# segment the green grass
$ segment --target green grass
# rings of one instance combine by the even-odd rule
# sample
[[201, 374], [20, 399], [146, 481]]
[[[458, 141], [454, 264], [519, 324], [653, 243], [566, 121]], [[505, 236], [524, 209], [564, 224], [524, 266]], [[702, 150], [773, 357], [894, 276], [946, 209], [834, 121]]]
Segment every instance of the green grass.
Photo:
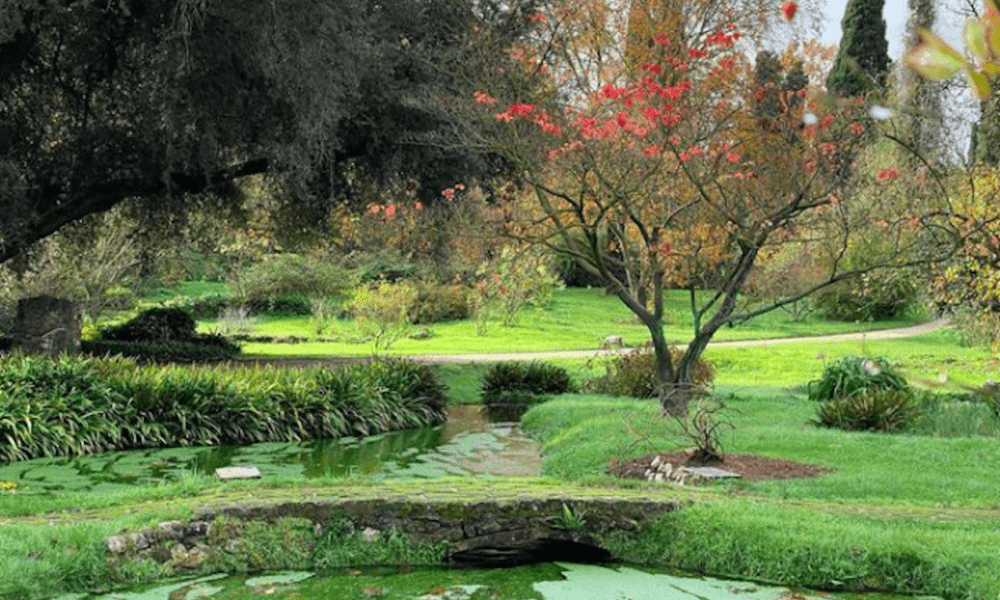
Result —
[[[546, 310], [523, 309], [518, 323], [512, 327], [503, 327], [498, 321], [490, 323], [485, 336], [478, 336], [472, 319], [429, 325], [431, 337], [424, 339], [403, 339], [394, 343], [388, 354], [446, 354], [500, 352], [525, 352], [597, 349], [608, 335], [622, 335], [627, 345], [638, 346], [648, 341], [649, 333], [617, 298], [595, 289], [569, 289], [558, 291]], [[325, 356], [364, 356], [372, 354], [372, 343], [365, 341], [361, 330], [350, 320], [336, 320], [331, 328], [318, 335], [310, 317], [275, 317], [261, 316], [249, 325], [254, 335], [282, 337], [292, 336], [314, 340], [320, 337], [339, 341], [309, 341], [297, 344], [244, 343], [244, 353], [250, 356], [320, 357]], [[912, 325], [921, 321], [919, 317], [909, 316], [888, 322], [874, 323], [840, 323], [812, 317], [800, 322], [791, 322], [784, 313], [777, 311], [733, 328], [722, 328], [715, 337], [718, 341], [811, 336]], [[668, 294], [666, 311], [669, 316], [665, 328], [667, 338], [684, 344], [692, 337], [692, 330], [686, 292], [674, 290]], [[199, 321], [200, 330], [210, 332], [219, 329], [218, 320]]]
[[[910, 434], [850, 433], [811, 425], [816, 406], [800, 396], [775, 391], [771, 396], [730, 397], [726, 400], [734, 430], [723, 434], [723, 451], [735, 454], [756, 454], [820, 465], [831, 469], [833, 473], [817, 478], [730, 484], [739, 490], [774, 498], [879, 504], [906, 503], [939, 506], [969, 506], [988, 508], [1000, 506], [1000, 480], [994, 467], [1000, 463], [1000, 445], [994, 437], [934, 437]], [[661, 415], [656, 402], [596, 396], [564, 396], [530, 409], [521, 422], [528, 433], [541, 441], [545, 455], [543, 474], [560, 478], [576, 479], [603, 475], [611, 459], [626, 459], [655, 452], [677, 450], [690, 446], [690, 442], [678, 434], [675, 422]]]
[[198, 298], [210, 295], [230, 293], [228, 286], [225, 282], [203, 281], [182, 281], [171, 287], [159, 287], [146, 293], [142, 298], [143, 303], [156, 304], [180, 297]]

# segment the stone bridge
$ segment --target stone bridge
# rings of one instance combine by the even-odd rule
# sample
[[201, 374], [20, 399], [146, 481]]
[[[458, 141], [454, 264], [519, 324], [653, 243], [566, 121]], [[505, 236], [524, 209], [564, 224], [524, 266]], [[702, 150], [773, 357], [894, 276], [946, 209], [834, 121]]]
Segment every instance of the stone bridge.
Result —
[[277, 523], [289, 519], [309, 523], [317, 540], [329, 526], [348, 527], [363, 539], [373, 542], [384, 532], [395, 531], [408, 537], [412, 543], [445, 543], [445, 560], [478, 566], [506, 566], [544, 561], [600, 562], [614, 557], [600, 545], [600, 539], [613, 532], [638, 532], [662, 514], [679, 509], [692, 499], [644, 497], [642, 492], [605, 489], [606, 497], [597, 489], [580, 488], [573, 493], [544, 493], [545, 489], [535, 489], [535, 496], [485, 498], [471, 489], [468, 499], [463, 500], [429, 491], [401, 497], [324, 498], [278, 499], [215, 502], [197, 509], [189, 520], [167, 521], [135, 533], [125, 533], [108, 538], [106, 545], [117, 561], [148, 557], [182, 572], [200, 567], [205, 561], [235, 552], [240, 542], [232, 534], [222, 535], [221, 530], [233, 531], [232, 523]]

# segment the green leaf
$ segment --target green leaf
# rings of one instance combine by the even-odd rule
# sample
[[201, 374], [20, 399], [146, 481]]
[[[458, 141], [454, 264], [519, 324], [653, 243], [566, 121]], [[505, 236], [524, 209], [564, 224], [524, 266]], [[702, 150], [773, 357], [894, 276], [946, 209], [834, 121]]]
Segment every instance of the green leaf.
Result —
[[943, 80], [951, 78], [963, 68], [967, 67], [967, 62], [961, 54], [935, 34], [923, 28], [920, 33], [923, 41], [906, 55], [905, 60], [907, 64], [925, 78], [933, 80]]
[[964, 35], [966, 46], [976, 57], [984, 61], [989, 60], [990, 56], [987, 41], [987, 26], [982, 20], [976, 19], [968, 19], [965, 24]]
[[971, 87], [979, 100], [981, 101], [986, 99], [991, 95], [991, 91], [988, 77], [982, 73], [968, 68], [966, 72]]

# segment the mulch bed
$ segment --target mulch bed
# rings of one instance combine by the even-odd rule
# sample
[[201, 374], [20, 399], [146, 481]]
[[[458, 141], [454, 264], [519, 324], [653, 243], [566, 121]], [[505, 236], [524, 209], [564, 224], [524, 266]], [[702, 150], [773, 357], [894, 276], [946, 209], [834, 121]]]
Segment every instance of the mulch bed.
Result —
[[[757, 481], [787, 479], [818, 476], [830, 472], [830, 469], [803, 463], [754, 455], [726, 455], [723, 462], [709, 465], [739, 474], [744, 481]], [[656, 454], [650, 454], [645, 456], [624, 461], [613, 459], [608, 468], [608, 473], [623, 479], [646, 479], [645, 473]], [[698, 466], [686, 463], [690, 456], [688, 452], [659, 453], [661, 460], [677, 466]]]

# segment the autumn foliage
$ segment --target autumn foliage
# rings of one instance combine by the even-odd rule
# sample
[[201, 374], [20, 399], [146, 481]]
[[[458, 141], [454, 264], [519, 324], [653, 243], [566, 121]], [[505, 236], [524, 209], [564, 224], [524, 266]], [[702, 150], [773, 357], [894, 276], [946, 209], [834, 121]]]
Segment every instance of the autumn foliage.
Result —
[[[594, 48], [578, 47], [571, 53], [546, 53], [544, 48], [560, 46], [554, 27], [539, 49], [522, 53], [525, 69], [549, 78], [554, 93], [543, 100], [495, 97], [489, 90], [478, 91], [473, 99], [484, 122], [493, 123], [490, 137], [485, 142], [515, 166], [524, 188], [507, 210], [506, 233], [548, 247], [573, 259], [580, 268], [601, 278], [650, 330], [665, 409], [683, 411], [695, 361], [719, 327], [749, 316], [737, 312], [737, 300], [754, 266], [772, 255], [777, 245], [830, 231], [819, 223], [845, 213], [839, 206], [852, 172], [856, 146], [872, 123], [858, 100], [831, 100], [811, 92], [806, 77], [788, 55], [772, 75], [757, 75], [739, 45], [741, 32], [733, 23], [722, 23], [693, 37], [671, 38], [669, 27], [644, 40], [629, 39], [620, 61], [612, 66]], [[668, 287], [690, 290], [695, 327], [694, 336], [680, 360], [672, 358], [662, 332], [663, 296]], [[575, 27], [594, 23], [576, 15]], [[609, 41], [594, 34], [576, 39]], [[827, 273], [822, 283], [837, 279], [836, 273]], [[795, 10], [784, 8], [786, 18]]]

